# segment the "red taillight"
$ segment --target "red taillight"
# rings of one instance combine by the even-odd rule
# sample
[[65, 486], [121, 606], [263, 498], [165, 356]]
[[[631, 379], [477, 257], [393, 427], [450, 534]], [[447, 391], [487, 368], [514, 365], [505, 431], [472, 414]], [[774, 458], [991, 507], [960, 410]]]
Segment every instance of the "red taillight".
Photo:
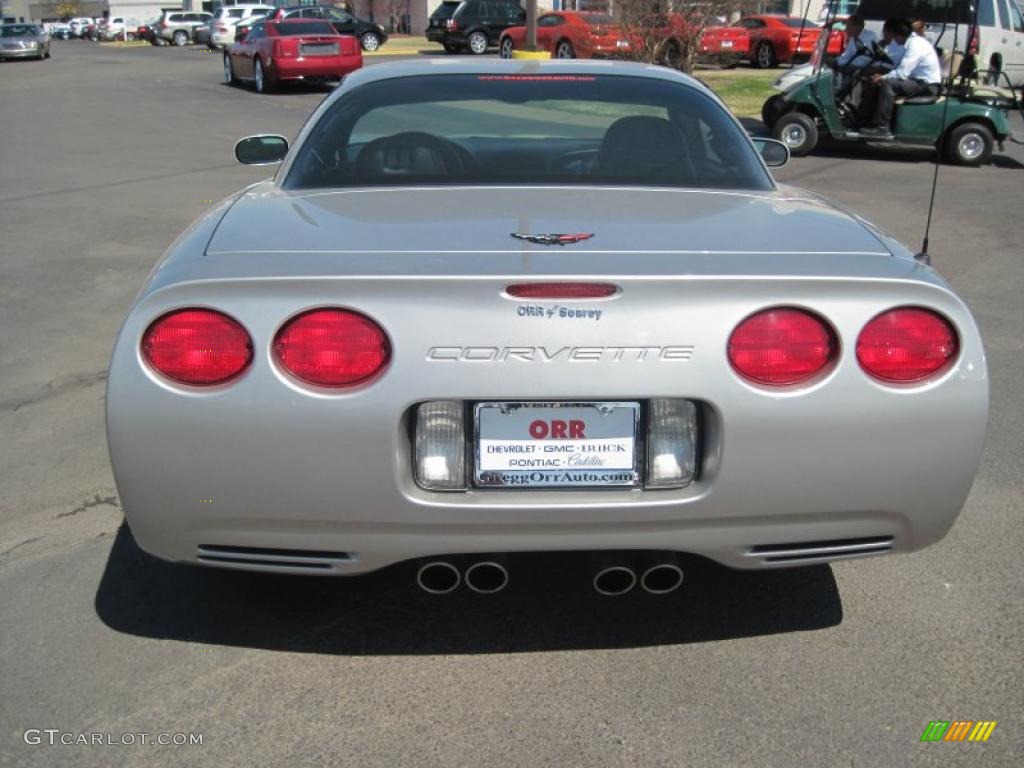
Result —
[[605, 283], [569, 282], [550, 282], [548, 283], [526, 283], [509, 285], [505, 290], [509, 295], [518, 298], [541, 299], [567, 299], [600, 298], [611, 296], [617, 292], [616, 285]]
[[314, 309], [299, 315], [288, 322], [278, 333], [274, 342], [274, 351], [283, 368], [302, 381], [326, 387], [345, 387], [355, 385], [375, 375], [386, 365], [390, 356], [390, 344], [383, 330], [369, 318], [355, 312], [339, 309]]
[[173, 311], [159, 318], [150, 325], [142, 339], [142, 352], [148, 363], [166, 377], [180, 383], [198, 386], [206, 386], [222, 383], [239, 375], [250, 363], [253, 357], [253, 345], [248, 333], [241, 325], [226, 315], [209, 309], [189, 308]]
[[869, 375], [886, 382], [903, 383], [920, 381], [943, 369], [956, 355], [958, 348], [957, 335], [949, 322], [932, 311], [918, 308], [905, 307], [890, 310], [872, 319], [861, 332], [856, 345], [857, 358], [861, 366]]
[[735, 370], [743, 376], [758, 383], [772, 385], [788, 385], [806, 381], [824, 369], [834, 358], [837, 346], [833, 332], [821, 319], [806, 311], [789, 308], [775, 308], [760, 312], [747, 318], [732, 332], [728, 344], [728, 357]]
[[449, 19], [445, 21], [447, 30], [453, 32], [458, 31], [459, 27], [458, 22], [453, 19]]

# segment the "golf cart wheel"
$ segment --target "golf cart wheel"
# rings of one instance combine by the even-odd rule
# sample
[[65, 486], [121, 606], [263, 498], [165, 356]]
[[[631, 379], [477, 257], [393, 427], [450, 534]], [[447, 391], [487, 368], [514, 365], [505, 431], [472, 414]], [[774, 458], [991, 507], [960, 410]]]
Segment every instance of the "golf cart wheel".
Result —
[[953, 127], [947, 134], [945, 145], [947, 159], [954, 164], [972, 166], [983, 165], [989, 161], [993, 152], [994, 140], [991, 130], [983, 124], [975, 122], [966, 122]]
[[792, 156], [801, 157], [810, 154], [818, 143], [818, 131], [814, 119], [802, 112], [789, 112], [778, 117], [772, 130], [772, 134], [774, 138], [786, 144]]
[[779, 117], [786, 111], [787, 104], [784, 102], [782, 94], [775, 94], [767, 99], [763, 105], [761, 112], [762, 120], [771, 131]]
[[499, 52], [500, 58], [505, 59], [511, 59], [514, 48], [514, 44], [511, 38], [505, 37], [500, 41]]
[[470, 52], [475, 55], [482, 55], [486, 53], [488, 45], [487, 35], [481, 31], [475, 31], [467, 37], [467, 44]]
[[767, 42], [761, 42], [756, 49], [756, 55], [755, 62], [758, 68], [765, 69], [776, 67], [778, 62], [773, 46]]

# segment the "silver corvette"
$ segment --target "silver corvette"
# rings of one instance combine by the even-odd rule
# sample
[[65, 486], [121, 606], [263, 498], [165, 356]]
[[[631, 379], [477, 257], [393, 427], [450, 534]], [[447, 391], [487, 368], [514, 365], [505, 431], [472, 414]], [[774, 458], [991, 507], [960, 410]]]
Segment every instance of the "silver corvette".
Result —
[[351, 75], [313, 114], [289, 151], [283, 137], [251, 136], [235, 148], [242, 162], [283, 162], [274, 179], [253, 185], [199, 218], [170, 248], [131, 307], [114, 347], [107, 392], [107, 429], [114, 473], [129, 525], [142, 549], [169, 560], [262, 571], [346, 575], [416, 559], [421, 586], [442, 593], [464, 583], [480, 592], [497, 591], [509, 580], [501, 553], [582, 550], [596, 552], [595, 585], [601, 592], [670, 591], [683, 579], [673, 554], [690, 553], [736, 568], [773, 568], [916, 550], [938, 541], [951, 527], [972, 485], [985, 433], [988, 397], [984, 350], [971, 312], [934, 270], [868, 222], [808, 192], [775, 184], [768, 169], [784, 148], [751, 140], [718, 99], [697, 81], [668, 69], [610, 62], [474, 62], [440, 60], [375, 66]]

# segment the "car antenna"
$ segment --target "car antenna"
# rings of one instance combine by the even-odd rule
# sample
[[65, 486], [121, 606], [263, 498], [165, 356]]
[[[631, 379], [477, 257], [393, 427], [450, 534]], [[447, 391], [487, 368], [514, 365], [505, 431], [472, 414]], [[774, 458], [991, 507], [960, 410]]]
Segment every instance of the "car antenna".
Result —
[[[931, 257], [929, 251], [929, 238], [939, 173], [944, 148], [941, 144], [937, 148], [926, 223], [921, 249], [914, 257], [916, 261], [927, 265], [931, 265]], [[945, 133], [949, 99], [952, 94], [954, 81], [953, 65], [958, 43], [959, 19], [955, 19], [953, 30], [953, 42], [950, 60], [950, 67], [943, 106], [939, 134], [941, 138]], [[977, 26], [978, 3], [975, 3], [972, 9], [972, 26]], [[942, 94], [942, 84], [940, 80], [940, 97]]]

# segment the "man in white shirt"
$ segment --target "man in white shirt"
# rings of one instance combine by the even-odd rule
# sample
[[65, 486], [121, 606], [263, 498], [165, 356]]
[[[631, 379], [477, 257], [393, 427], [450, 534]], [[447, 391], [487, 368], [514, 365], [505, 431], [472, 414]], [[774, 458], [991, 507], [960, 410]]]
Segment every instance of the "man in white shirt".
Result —
[[897, 96], [910, 97], [924, 94], [941, 86], [941, 68], [936, 51], [927, 39], [913, 33], [909, 22], [901, 21], [894, 26], [894, 42], [905, 46], [904, 55], [896, 68], [885, 74], [875, 74], [871, 81], [879, 88], [873, 125], [862, 128], [860, 132], [865, 135], [886, 138], [892, 137], [890, 129], [894, 101]]

